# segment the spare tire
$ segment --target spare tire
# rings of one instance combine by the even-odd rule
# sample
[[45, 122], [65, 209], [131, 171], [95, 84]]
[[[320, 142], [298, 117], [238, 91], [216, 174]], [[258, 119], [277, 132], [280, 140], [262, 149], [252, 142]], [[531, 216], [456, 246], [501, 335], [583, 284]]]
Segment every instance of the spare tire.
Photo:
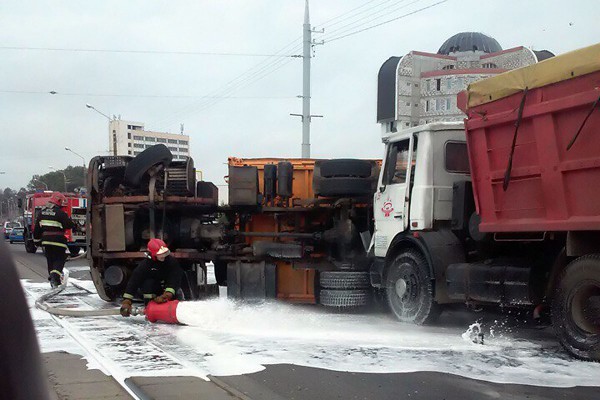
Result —
[[328, 178], [333, 177], [360, 177], [364, 178], [372, 176], [372, 162], [358, 159], [332, 159], [330, 160], [317, 161], [317, 166], [320, 167], [320, 176]]
[[333, 289], [366, 289], [370, 288], [370, 279], [369, 272], [357, 271], [322, 271], [319, 275], [320, 285], [322, 288]]
[[368, 304], [371, 297], [371, 293], [370, 290], [321, 290], [320, 292], [319, 301], [321, 305], [331, 307], [344, 308], [364, 306]]
[[373, 179], [367, 178], [345, 177], [336, 177], [332, 178], [327, 178], [319, 181], [315, 181], [314, 190], [316, 195], [325, 197], [363, 196], [372, 195], [375, 191]]
[[173, 156], [169, 149], [164, 144], [158, 144], [146, 149], [129, 162], [125, 170], [124, 176], [124, 180], [126, 184], [132, 187], [138, 187], [140, 186], [145, 175], [152, 167], [161, 164], [168, 165], [172, 160]]

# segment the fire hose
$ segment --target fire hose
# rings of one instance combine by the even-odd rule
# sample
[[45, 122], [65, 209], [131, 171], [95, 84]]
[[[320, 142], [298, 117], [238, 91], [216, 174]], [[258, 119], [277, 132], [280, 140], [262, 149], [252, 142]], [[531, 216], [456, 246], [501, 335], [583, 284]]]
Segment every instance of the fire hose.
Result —
[[[65, 271], [64, 279], [61, 285], [40, 296], [35, 302], [36, 307], [41, 310], [57, 316], [82, 317], [107, 316], [120, 315], [120, 308], [115, 308], [95, 310], [82, 310], [67, 308], [63, 308], [51, 306], [44, 302], [54, 297], [66, 289], [68, 282], [68, 271]], [[151, 322], [162, 322], [170, 324], [179, 324], [176, 315], [176, 311], [179, 301], [175, 300], [160, 304], [150, 301], [146, 307], [133, 307], [131, 311], [131, 316], [145, 315], [146, 319]]]

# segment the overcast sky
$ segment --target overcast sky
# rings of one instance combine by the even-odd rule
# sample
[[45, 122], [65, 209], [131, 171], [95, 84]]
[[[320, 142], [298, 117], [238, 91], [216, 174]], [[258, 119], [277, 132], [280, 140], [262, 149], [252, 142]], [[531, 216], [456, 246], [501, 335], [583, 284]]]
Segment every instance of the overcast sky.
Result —
[[[106, 114], [144, 123], [148, 129], [178, 132], [180, 122], [191, 137], [192, 156], [206, 179], [222, 185], [228, 157], [300, 157], [301, 127], [299, 119], [288, 114], [301, 112], [302, 69], [302, 59], [228, 56], [14, 50], [0, 48], [0, 116], [2, 135], [0, 150], [0, 187], [20, 187], [26, 185], [32, 174], [49, 172], [48, 166], [81, 165], [81, 160], [63, 149], [68, 146], [88, 159], [108, 150], [108, 120], [84, 106], [88, 102]], [[598, 0], [574, 0], [570, 2], [554, 0], [451, 0], [369, 31], [318, 46], [313, 61], [312, 88], [312, 113], [325, 115], [312, 123], [312, 156], [316, 158], [341, 157], [381, 158], [380, 130], [375, 120], [376, 78], [379, 67], [389, 57], [415, 50], [435, 52], [447, 38], [460, 31], [479, 31], [496, 38], [504, 49], [522, 45], [538, 50], [547, 49], [558, 54], [599, 42], [600, 36]], [[282, 54], [300, 54], [304, 0], [256, 0], [130, 1], [118, 0], [54, 1], [0, 0], [0, 47], [15, 47], [274, 54], [296, 39], [298, 47]], [[360, 6], [354, 19], [352, 13], [325, 24], [325, 35], [315, 35], [316, 40], [331, 38], [426, 7], [440, 0], [312, 0], [311, 21], [317, 30], [328, 20]], [[257, 74], [227, 84], [258, 64], [266, 67]], [[200, 97], [209, 95], [237, 97], [209, 101]], [[56, 91], [57, 95], [12, 92], [43, 92]]]

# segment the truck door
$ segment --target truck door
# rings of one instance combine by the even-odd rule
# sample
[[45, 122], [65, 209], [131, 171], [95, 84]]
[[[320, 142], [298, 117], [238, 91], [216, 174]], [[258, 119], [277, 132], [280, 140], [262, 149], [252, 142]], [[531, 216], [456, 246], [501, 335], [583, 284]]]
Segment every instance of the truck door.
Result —
[[409, 194], [409, 186], [412, 167], [410, 161], [413, 157], [413, 137], [392, 143], [388, 143], [382, 172], [379, 178], [379, 185], [374, 200], [375, 231], [374, 240], [374, 251], [376, 256], [384, 257], [394, 237], [398, 233], [406, 230], [408, 226]]

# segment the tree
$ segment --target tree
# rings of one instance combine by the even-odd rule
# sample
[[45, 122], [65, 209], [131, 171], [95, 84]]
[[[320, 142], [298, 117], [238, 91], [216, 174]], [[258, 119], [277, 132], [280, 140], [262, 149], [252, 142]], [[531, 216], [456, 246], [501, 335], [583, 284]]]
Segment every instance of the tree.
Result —
[[[30, 190], [47, 190], [64, 192], [66, 187], [67, 191], [71, 192], [78, 188], [85, 186], [84, 177], [84, 168], [80, 166], [68, 166], [67, 169], [52, 171], [42, 175], [34, 175], [26, 187]], [[66, 179], [66, 186], [65, 183], [65, 177]]]
[[17, 196], [17, 192], [10, 188], [6, 188], [0, 192], [0, 220], [12, 220], [16, 218], [19, 214], [17, 205], [18, 203]]

